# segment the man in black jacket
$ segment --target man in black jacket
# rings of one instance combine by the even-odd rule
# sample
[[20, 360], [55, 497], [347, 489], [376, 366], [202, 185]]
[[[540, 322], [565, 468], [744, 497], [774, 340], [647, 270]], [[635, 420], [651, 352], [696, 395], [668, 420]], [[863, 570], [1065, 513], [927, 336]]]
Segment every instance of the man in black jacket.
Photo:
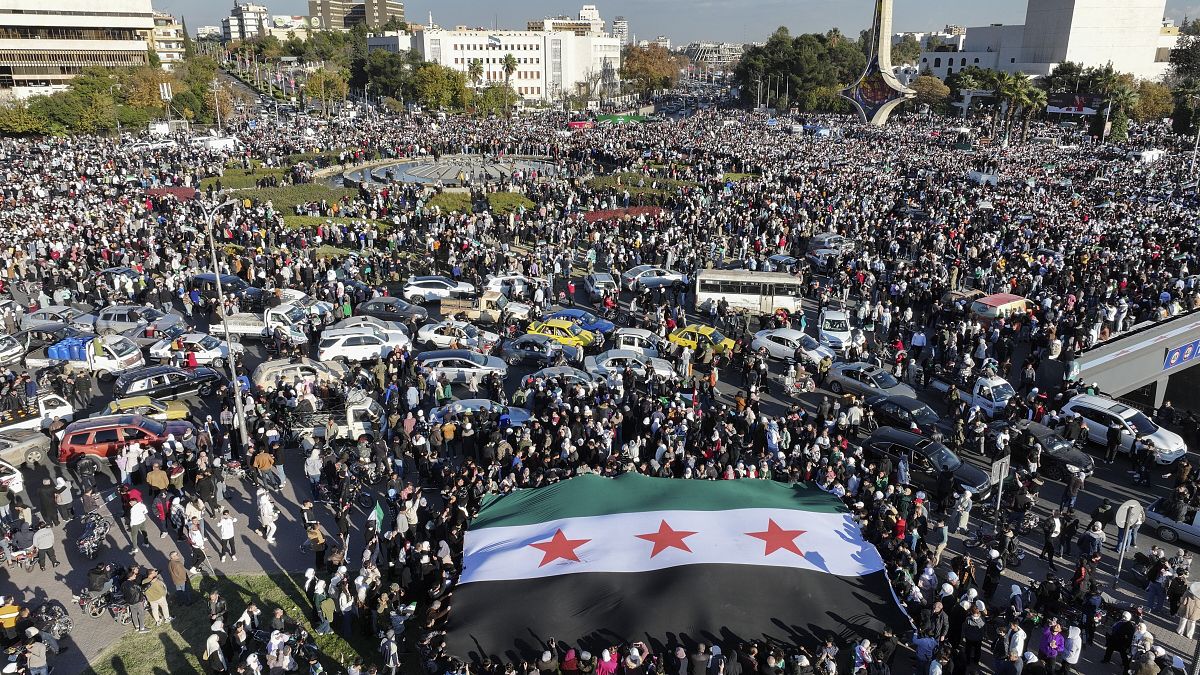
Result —
[[126, 579], [121, 586], [121, 592], [130, 613], [135, 630], [140, 633], [149, 632], [145, 625], [145, 610], [143, 589], [138, 579], [138, 571], [136, 567], [131, 569]]

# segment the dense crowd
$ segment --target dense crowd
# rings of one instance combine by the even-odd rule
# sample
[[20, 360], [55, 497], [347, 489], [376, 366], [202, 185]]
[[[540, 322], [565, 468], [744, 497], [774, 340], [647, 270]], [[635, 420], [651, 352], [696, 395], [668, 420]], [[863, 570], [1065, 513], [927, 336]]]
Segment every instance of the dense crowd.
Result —
[[[831, 117], [817, 121], [841, 127], [835, 138], [791, 134], [749, 113], [707, 111], [676, 121], [560, 133], [551, 119], [494, 120], [373, 117], [305, 132], [303, 125], [265, 120], [236, 127], [246, 149], [235, 156], [182, 145], [144, 149], [100, 138], [0, 139], [0, 262], [2, 284], [29, 306], [72, 302], [100, 307], [124, 299], [179, 311], [200, 327], [241, 309], [234, 298], [221, 307], [191, 291], [188, 279], [209, 268], [204, 215], [214, 211], [221, 270], [267, 290], [293, 288], [332, 303], [334, 311], [308, 328], [314, 346], [323, 327], [413, 274], [440, 273], [480, 285], [488, 274], [516, 272], [555, 280], [541, 304], [550, 305], [584, 267], [618, 272], [646, 262], [687, 273], [733, 261], [754, 268], [773, 253], [794, 255], [814, 305], [849, 301], [857, 324], [875, 329], [862, 356], [913, 382], [923, 370], [993, 370], [1010, 376], [1023, 394], [1006, 414], [1061, 425], [1054, 410], [1082, 383], [1037, 381], [1043, 360], [1072, 361], [1080, 351], [1143, 322], [1161, 320], [1199, 307], [1193, 194], [1181, 186], [1186, 164], [1176, 155], [1147, 166], [1122, 159], [1124, 149], [1175, 143], [1163, 128], [1145, 127], [1128, 147], [980, 146], [975, 154], [959, 152], [937, 118], [900, 118], [882, 131]], [[910, 460], [867, 457], [858, 442], [878, 424], [862, 400], [849, 395], [771, 404], [767, 360], [748, 346], [754, 328], [805, 323], [802, 314], [731, 322], [722, 310], [718, 320], [737, 342], [728, 354], [671, 348], [672, 377], [619, 375], [588, 385], [550, 378], [475, 383], [491, 399], [528, 408], [531, 421], [518, 428], [496, 413], [460, 413], [434, 422], [430, 413], [454, 388], [421, 368], [408, 350], [356, 367], [338, 383], [284, 382], [243, 393], [249, 439], [238, 438], [234, 391], [226, 387], [191, 435], [154, 448], [130, 444], [116, 459], [122, 517], [136, 551], [159, 537], [177, 540], [166, 576], [180, 604], [187, 599], [189, 575], [216, 575], [213, 557], [237, 559], [238, 522], [252, 522], [268, 547], [276, 544], [278, 483], [295, 482], [312, 561], [307, 587], [313, 632], [364, 637], [381, 648], [346, 672], [397, 672], [404, 652], [415, 651], [428, 672], [457, 672], [465, 666], [442, 646], [466, 526], [486, 495], [548, 484], [584, 472], [612, 476], [629, 471], [680, 479], [810, 481], [842, 499], [885, 559], [890, 579], [913, 624], [845, 644], [823, 635], [789, 649], [763, 644], [685, 645], [657, 653], [640, 643], [592, 654], [560, 641], [518, 663], [492, 659], [474, 665], [486, 673], [723, 675], [888, 672], [911, 647], [919, 675], [974, 672], [989, 647], [994, 673], [1071, 673], [1100, 630], [1102, 549], [1113, 515], [1075, 513], [1073, 497], [1043, 523], [1044, 555], [1075, 568], [1069, 584], [1052, 577], [1030, 590], [1005, 581], [1021, 519], [1000, 530], [982, 559], [947, 552], [951, 533], [966, 532], [978, 505], [945, 474], [928, 493], [909, 486]], [[555, 176], [516, 175], [472, 190], [475, 213], [447, 213], [430, 206], [431, 186], [366, 183], [339, 200], [298, 204], [292, 213], [222, 186], [226, 175], [288, 164], [289, 155], [321, 152], [269, 183], [323, 181], [321, 167], [457, 154], [545, 156], [557, 166]], [[250, 610], [233, 620], [219, 595], [209, 598], [211, 637], [196, 649], [212, 672], [319, 672], [323, 665], [299, 618]], [[293, 422], [299, 400], [321, 409], [362, 393], [385, 408], [384, 437], [356, 445], [305, 441]], [[1150, 615], [1179, 617], [1179, 632], [1190, 636], [1200, 608], [1180, 559], [1153, 552], [1144, 562]], [[158, 621], [170, 621], [165, 579], [153, 570], [96, 567], [88, 585], [94, 594], [120, 593], [136, 630], [146, 630], [142, 598]], [[1167, 654], [1131, 613], [1106, 629], [1105, 649], [1137, 673], [1182, 673], [1182, 661]], [[0, 494], [32, 536], [53, 530], [76, 498], [83, 514], [101, 508], [99, 491], [85, 477], [75, 498], [65, 485], [38, 491], [37, 519], [25, 496]], [[685, 288], [623, 299], [628, 322], [663, 334], [697, 319]], [[983, 328], [950, 293], [974, 290], [1027, 296], [1033, 307], [1024, 314]], [[940, 439], [959, 453], [996, 454], [975, 410], [950, 405], [957, 430]], [[857, 244], [818, 264], [804, 260], [809, 236], [836, 231]], [[1038, 460], [1032, 456], [1008, 510], [1021, 515], [1037, 500]], [[520, 192], [535, 205], [504, 218], [485, 209], [487, 191]], [[1184, 513], [1200, 504], [1197, 478], [1183, 462], [1171, 480]], [[241, 467], [253, 481], [252, 512], [238, 514], [226, 496]], [[83, 405], [99, 391], [86, 375], [67, 374], [53, 384]], [[650, 202], [664, 208], [654, 214], [587, 221], [583, 214]], [[374, 475], [385, 513], [365, 519], [354, 503]], [[44, 672], [45, 648], [35, 629], [29, 636], [29, 673]], [[4, 371], [12, 391], [36, 396], [39, 380]], [[302, 452], [304, 478], [283, 473], [286, 456]], [[982, 167], [999, 174], [997, 185], [974, 182], [967, 172]], [[0, 623], [13, 638], [29, 629], [0, 611]], [[619, 173], [616, 187], [592, 188], [589, 177]], [[318, 216], [319, 226], [288, 227], [290, 215]], [[336, 529], [327, 532], [314, 510], [329, 505]], [[204, 178], [217, 178], [196, 197], [160, 188], [198, 188]], [[0, 308], [12, 333], [21, 307]], [[131, 267], [133, 276], [99, 274], [112, 267]], [[353, 251], [318, 256], [323, 243]], [[633, 188], [670, 187], [651, 199]]]

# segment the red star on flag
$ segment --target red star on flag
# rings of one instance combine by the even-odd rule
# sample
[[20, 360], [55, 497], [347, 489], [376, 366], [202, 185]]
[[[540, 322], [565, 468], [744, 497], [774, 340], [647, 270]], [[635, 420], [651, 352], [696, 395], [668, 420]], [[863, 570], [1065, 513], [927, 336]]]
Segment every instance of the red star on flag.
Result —
[[591, 541], [590, 539], [567, 539], [562, 530], [558, 529], [550, 540], [530, 544], [528, 545], [543, 551], [544, 556], [538, 567], [543, 566], [558, 559], [564, 559], [579, 562], [575, 549]]
[[686, 538], [697, 533], [692, 531], [677, 531], [672, 529], [665, 520], [661, 520], [659, 528], [657, 532], [635, 535], [639, 538], [649, 541], [654, 544], [650, 557], [652, 558], [668, 548], [676, 548], [689, 553], [692, 552], [685, 542]]
[[800, 530], [786, 530], [780, 527], [773, 519], [769, 519], [769, 524], [766, 531], [744, 533], [765, 542], [765, 549], [764, 556], [767, 556], [778, 550], [787, 550], [800, 556], [804, 555], [793, 540], [807, 531]]

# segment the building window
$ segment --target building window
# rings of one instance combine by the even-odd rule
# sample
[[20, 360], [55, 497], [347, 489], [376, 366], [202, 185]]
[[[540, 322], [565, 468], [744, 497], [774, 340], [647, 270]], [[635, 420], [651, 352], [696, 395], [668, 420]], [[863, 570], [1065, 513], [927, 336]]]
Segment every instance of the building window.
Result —
[[922, 63], [926, 63], [928, 60], [928, 58], [926, 57], [924, 57], [921, 59]]
[[979, 58], [977, 58], [977, 57], [973, 59], [973, 62], [976, 64], [980, 63], [979, 62]]
[[934, 67], [941, 67], [941, 58], [939, 57], [935, 58], [934, 65]]
[[960, 61], [960, 66], [965, 66], [966, 64], [966, 60], [967, 59], [963, 58]]

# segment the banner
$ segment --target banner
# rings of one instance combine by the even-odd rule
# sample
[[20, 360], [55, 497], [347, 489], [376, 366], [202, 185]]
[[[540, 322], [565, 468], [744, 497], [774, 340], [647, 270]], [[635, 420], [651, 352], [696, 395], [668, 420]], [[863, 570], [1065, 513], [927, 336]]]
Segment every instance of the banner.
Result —
[[1048, 95], [1047, 113], [1054, 113], [1089, 115], [1095, 115], [1102, 112], [1104, 108], [1104, 100], [1101, 95], [1086, 93], [1067, 93], [1052, 93]]

